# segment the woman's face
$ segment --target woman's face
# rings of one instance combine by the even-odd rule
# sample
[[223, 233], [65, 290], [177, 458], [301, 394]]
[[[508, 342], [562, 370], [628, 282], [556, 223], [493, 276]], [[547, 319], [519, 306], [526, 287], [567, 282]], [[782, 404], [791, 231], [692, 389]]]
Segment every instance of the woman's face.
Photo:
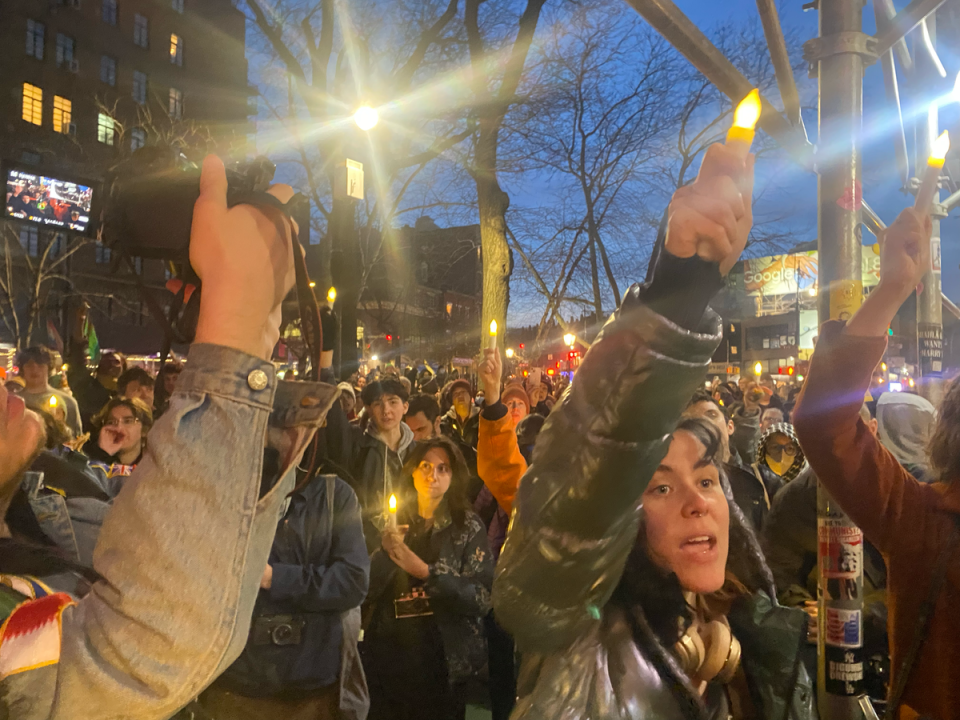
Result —
[[435, 500], [441, 499], [449, 489], [452, 479], [452, 469], [449, 457], [445, 451], [439, 448], [432, 448], [425, 453], [423, 459], [413, 473], [415, 489], [420, 497]]
[[714, 592], [723, 587], [729, 546], [729, 507], [720, 483], [718, 469], [711, 463], [698, 468], [705, 448], [687, 431], [676, 431], [670, 447], [642, 497], [646, 521], [646, 537], [651, 559], [663, 569], [675, 573], [684, 590], [700, 593]]

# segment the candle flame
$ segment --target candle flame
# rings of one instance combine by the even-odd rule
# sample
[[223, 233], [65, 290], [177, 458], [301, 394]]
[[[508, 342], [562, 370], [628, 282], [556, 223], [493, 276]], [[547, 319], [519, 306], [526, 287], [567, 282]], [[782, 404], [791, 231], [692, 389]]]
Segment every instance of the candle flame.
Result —
[[755, 88], [740, 102], [735, 111], [733, 126], [750, 130], [754, 129], [759, 119], [761, 112], [761, 107], [759, 91]]
[[57, 397], [55, 395], [51, 395], [49, 399], [48, 403], [50, 407], [56, 407], [58, 403]]
[[498, 330], [498, 325], [495, 319], [491, 321], [489, 328], [489, 336], [493, 337], [497, 336]]
[[334, 302], [337, 296], [337, 292], [335, 288], [331, 287], [328, 291], [327, 296], [327, 300], [330, 302]]
[[393, 513], [397, 512], [397, 499], [395, 495], [391, 494], [388, 501], [389, 505], [389, 512]]
[[944, 160], [947, 153], [950, 147], [949, 131], [944, 131], [937, 139], [934, 143], [931, 153], [931, 159], [940, 161]]

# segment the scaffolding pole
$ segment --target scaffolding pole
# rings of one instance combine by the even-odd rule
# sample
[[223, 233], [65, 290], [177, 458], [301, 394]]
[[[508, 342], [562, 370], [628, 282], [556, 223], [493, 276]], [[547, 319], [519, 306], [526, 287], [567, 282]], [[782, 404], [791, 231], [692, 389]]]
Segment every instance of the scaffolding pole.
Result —
[[[861, 242], [858, 227], [861, 221], [861, 160], [862, 80], [865, 63], [871, 62], [869, 37], [862, 33], [862, 0], [833, 0], [819, 3], [819, 37], [805, 45], [806, 59], [816, 63], [819, 88], [818, 218], [820, 291], [818, 299], [819, 321], [850, 318], [862, 302]], [[818, 690], [820, 717], [824, 720], [851, 720], [863, 718], [858, 698], [862, 694], [864, 662], [862, 636], [863, 590], [862, 562], [863, 550], [862, 533], [818, 483], [818, 559], [819, 607]]]

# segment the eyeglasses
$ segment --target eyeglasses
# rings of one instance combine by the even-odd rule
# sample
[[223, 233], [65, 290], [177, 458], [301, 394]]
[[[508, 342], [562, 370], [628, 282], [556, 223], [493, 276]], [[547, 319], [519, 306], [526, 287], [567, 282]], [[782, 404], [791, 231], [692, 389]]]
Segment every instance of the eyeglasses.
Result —
[[449, 475], [453, 473], [450, 466], [442, 463], [436, 466], [426, 460], [420, 462], [418, 469], [425, 475], [433, 473], [440, 475]]
[[766, 452], [775, 459], [779, 459], [781, 456], [785, 455], [789, 457], [796, 457], [798, 450], [796, 446], [792, 444], [786, 445], [774, 445], [768, 446]]
[[128, 416], [130, 417], [116, 418], [109, 418], [104, 422], [104, 426], [129, 426], [140, 423], [140, 420], [134, 416]]

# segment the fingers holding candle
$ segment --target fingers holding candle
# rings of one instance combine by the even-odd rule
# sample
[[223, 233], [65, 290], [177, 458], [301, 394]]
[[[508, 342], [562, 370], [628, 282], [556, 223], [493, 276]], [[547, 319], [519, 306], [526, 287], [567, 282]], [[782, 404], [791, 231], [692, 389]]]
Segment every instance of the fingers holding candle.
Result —
[[397, 530], [397, 512], [398, 506], [397, 499], [395, 494], [391, 494], [388, 503], [388, 511], [387, 526], [390, 530], [395, 531]]
[[497, 350], [497, 343], [498, 325], [496, 320], [491, 320], [489, 327], [489, 334], [486, 349], [491, 350]]

